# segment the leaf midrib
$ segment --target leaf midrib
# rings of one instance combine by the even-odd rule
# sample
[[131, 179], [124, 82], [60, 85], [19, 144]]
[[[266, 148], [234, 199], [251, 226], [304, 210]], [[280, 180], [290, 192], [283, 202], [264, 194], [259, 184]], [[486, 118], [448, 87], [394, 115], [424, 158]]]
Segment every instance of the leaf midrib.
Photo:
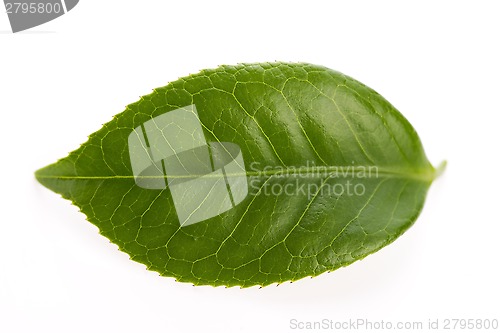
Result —
[[[259, 171], [251, 171], [226, 173], [226, 177], [268, 177], [272, 176], [287, 177], [303, 177], [318, 178], [330, 176], [332, 178], [342, 178], [355, 177], [359, 179], [394, 178], [401, 178], [432, 182], [441, 172], [444, 167], [445, 161], [436, 169], [431, 167], [427, 170], [418, 171], [414, 170], [398, 170], [373, 166], [328, 166], [292, 167], [272, 169]], [[35, 173], [37, 179], [85, 180], [131, 179], [166, 179], [167, 175], [158, 176], [111, 175], [109, 176], [69, 176], [45, 175], [41, 174], [43, 169]], [[223, 176], [216, 174], [168, 175], [168, 179], [187, 179], [200, 177], [211, 178], [219, 178]], [[376, 168], [375, 176], [369, 172], [370, 168]], [[361, 177], [357, 177], [360, 172], [365, 172], [365, 176]]]

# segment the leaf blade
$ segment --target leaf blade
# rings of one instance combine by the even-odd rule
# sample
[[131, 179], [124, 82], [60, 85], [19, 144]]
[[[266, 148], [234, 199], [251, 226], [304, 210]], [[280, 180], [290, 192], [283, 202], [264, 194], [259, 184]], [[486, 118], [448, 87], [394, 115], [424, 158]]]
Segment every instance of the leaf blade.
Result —
[[[100, 130], [89, 137], [89, 141], [66, 158], [36, 172], [37, 179], [45, 186], [75, 203], [100, 230], [102, 234], [116, 244], [134, 260], [143, 263], [152, 270], [190, 283], [233, 286], [265, 285], [312, 276], [347, 265], [391, 243], [412, 225], [421, 211], [428, 188], [436, 176], [436, 171], [428, 161], [416, 132], [406, 119], [382, 97], [366, 86], [340, 73], [316, 65], [300, 64], [267, 63], [220, 67], [177, 80], [130, 105]], [[126, 139], [132, 130], [149, 120], [173, 110], [191, 104], [196, 105], [207, 141], [232, 142], [240, 146], [244, 159], [251, 193], [238, 205], [231, 210], [202, 222], [183, 228], [179, 226], [173, 201], [168, 189], [153, 191], [138, 187], [134, 181]], [[331, 191], [336, 188], [347, 188], [352, 179], [363, 185], [365, 193], [351, 197]], [[263, 191], [275, 188], [308, 189], [291, 195], [269, 195]], [[376, 177], [355, 177], [371, 166], [378, 168]], [[307, 176], [297, 173], [300, 167]]]

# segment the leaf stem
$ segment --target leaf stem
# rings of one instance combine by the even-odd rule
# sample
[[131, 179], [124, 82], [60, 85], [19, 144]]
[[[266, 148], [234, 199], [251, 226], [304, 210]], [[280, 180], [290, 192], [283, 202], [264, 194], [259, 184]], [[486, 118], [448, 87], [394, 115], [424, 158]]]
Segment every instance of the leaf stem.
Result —
[[447, 165], [447, 161], [445, 160], [443, 160], [438, 166], [435, 170], [434, 179], [438, 178], [445, 170]]

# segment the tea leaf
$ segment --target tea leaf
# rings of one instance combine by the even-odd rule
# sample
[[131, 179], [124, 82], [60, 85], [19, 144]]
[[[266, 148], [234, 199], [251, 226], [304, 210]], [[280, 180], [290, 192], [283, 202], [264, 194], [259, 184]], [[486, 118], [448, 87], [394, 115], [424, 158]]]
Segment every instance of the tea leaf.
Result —
[[90, 136], [88, 141], [65, 158], [36, 172], [38, 182], [73, 202], [106, 237], [134, 260], [161, 274], [198, 285], [253, 286], [290, 281], [331, 271], [360, 259], [392, 242], [412, 225], [420, 213], [429, 187], [438, 173], [428, 161], [416, 132], [407, 120], [379, 94], [354, 79], [324, 67], [301, 63], [262, 63], [224, 66], [179, 79], [142, 98]]

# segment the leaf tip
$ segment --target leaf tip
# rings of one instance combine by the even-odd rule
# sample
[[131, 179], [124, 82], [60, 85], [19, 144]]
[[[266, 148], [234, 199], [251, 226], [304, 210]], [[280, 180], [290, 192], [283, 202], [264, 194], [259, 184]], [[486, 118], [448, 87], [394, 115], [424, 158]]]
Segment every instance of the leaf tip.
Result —
[[44, 167], [39, 169], [34, 172], [35, 179], [41, 184], [45, 186], [46, 186], [44, 179], [45, 180], [44, 174], [47, 168], [48, 167]]

